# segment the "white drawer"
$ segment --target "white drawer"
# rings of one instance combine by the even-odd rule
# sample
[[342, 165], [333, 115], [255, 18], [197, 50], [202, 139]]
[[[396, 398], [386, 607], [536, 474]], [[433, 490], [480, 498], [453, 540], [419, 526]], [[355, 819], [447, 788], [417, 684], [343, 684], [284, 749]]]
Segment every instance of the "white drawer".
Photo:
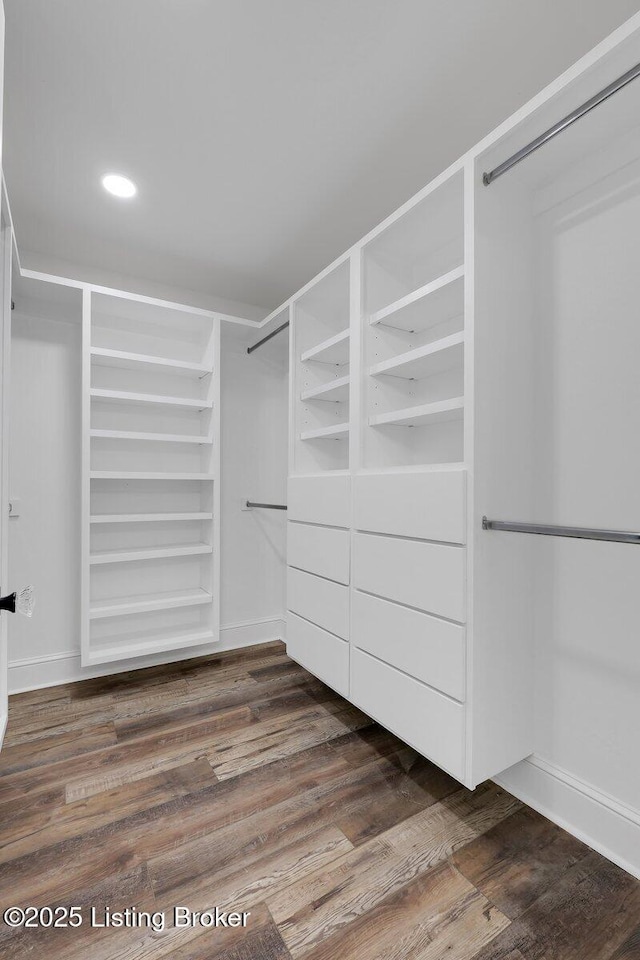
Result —
[[437, 471], [426, 473], [363, 475], [355, 477], [355, 526], [360, 530], [455, 543], [464, 543], [466, 539], [465, 502], [466, 472], [459, 471]]
[[350, 476], [319, 476], [317, 477], [291, 477], [288, 482], [288, 519], [293, 520], [343, 527], [350, 527]]
[[349, 638], [349, 589], [340, 584], [288, 567], [288, 609], [302, 617], [345, 639]]
[[464, 777], [464, 747], [465, 707], [352, 646], [351, 654], [350, 698], [354, 704], [432, 761], [461, 781]]
[[465, 549], [461, 547], [358, 533], [354, 539], [354, 584], [357, 588], [434, 614], [461, 622], [465, 620]]
[[391, 665], [461, 701], [465, 698], [465, 628], [460, 626], [370, 595], [354, 591], [352, 599], [352, 643], [356, 646]]
[[349, 584], [350, 536], [349, 531], [331, 527], [315, 526], [302, 523], [289, 521], [287, 535], [287, 564], [344, 584]]
[[287, 652], [289, 656], [343, 696], [348, 697], [349, 677], [349, 643], [300, 618], [289, 612], [287, 620]]

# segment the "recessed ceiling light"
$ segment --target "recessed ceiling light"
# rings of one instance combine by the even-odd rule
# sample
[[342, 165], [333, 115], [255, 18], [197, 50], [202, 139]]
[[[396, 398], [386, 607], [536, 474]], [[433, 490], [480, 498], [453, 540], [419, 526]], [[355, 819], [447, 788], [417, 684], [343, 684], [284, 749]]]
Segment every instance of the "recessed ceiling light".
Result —
[[122, 198], [131, 198], [137, 193], [137, 189], [134, 183], [129, 179], [123, 176], [116, 174], [107, 174], [102, 179], [102, 185], [108, 192], [117, 197]]

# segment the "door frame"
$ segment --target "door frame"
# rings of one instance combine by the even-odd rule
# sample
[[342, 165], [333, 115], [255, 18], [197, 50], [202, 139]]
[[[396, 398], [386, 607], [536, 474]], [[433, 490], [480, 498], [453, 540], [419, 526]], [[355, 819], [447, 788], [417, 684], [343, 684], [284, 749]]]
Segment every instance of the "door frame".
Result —
[[[3, 593], [9, 592], [9, 504], [10, 492], [9, 453], [10, 405], [11, 297], [11, 287], [13, 252], [13, 229], [6, 190], [3, 179], [0, 200], [0, 588]], [[4, 738], [8, 715], [8, 613], [0, 613], [0, 749]]]

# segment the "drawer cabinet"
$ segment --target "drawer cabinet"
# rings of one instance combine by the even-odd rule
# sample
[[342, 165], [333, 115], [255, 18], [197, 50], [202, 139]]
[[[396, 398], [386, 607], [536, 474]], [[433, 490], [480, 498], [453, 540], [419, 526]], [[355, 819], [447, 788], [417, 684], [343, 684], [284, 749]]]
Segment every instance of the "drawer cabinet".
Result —
[[290, 477], [288, 483], [288, 516], [289, 520], [343, 527], [350, 527], [350, 476], [310, 476], [308, 477]]
[[465, 707], [405, 674], [377, 660], [360, 650], [352, 647], [350, 687], [352, 701], [365, 712], [458, 779], [464, 779], [464, 743]]
[[289, 521], [287, 535], [287, 561], [290, 566], [345, 584], [349, 584], [350, 540], [349, 531], [330, 527], [318, 526]]
[[352, 641], [354, 645], [393, 666], [460, 701], [465, 699], [465, 627], [381, 599], [355, 591], [352, 598]]
[[354, 524], [359, 530], [454, 543], [465, 543], [465, 503], [466, 473], [460, 470], [454, 471], [445, 470], [425, 473], [363, 475], [355, 477], [355, 511]]
[[345, 586], [290, 567], [288, 571], [288, 609], [293, 612], [345, 640], [349, 639], [349, 589]]
[[349, 696], [349, 644], [340, 638], [289, 612], [287, 626], [287, 651], [289, 656], [343, 696]]
[[461, 547], [359, 533], [354, 536], [354, 585], [358, 589], [444, 617], [461, 622], [465, 621], [465, 549]]

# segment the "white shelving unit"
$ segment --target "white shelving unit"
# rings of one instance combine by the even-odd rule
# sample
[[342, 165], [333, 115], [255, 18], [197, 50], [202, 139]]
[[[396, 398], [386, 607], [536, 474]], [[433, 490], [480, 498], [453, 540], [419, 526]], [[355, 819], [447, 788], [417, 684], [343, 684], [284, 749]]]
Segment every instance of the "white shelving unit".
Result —
[[345, 261], [320, 279], [301, 295], [293, 305], [292, 370], [293, 391], [295, 396], [292, 424], [292, 440], [297, 471], [306, 474], [340, 471], [348, 468], [349, 455], [351, 369], [350, 285], [349, 262]]
[[425, 425], [459, 420], [463, 417], [464, 403], [464, 398], [454, 398], [450, 400], [420, 405], [370, 417], [369, 426], [391, 424], [415, 427]]
[[212, 643], [219, 639], [219, 319], [186, 309], [155, 305], [139, 298], [86, 291], [83, 304], [83, 379], [82, 664], [91, 665]]
[[464, 185], [461, 171], [443, 182], [364, 246], [362, 253], [363, 290], [362, 319], [364, 384], [363, 467], [371, 468], [401, 467], [464, 461], [464, 358], [465, 340], [464, 317]]

